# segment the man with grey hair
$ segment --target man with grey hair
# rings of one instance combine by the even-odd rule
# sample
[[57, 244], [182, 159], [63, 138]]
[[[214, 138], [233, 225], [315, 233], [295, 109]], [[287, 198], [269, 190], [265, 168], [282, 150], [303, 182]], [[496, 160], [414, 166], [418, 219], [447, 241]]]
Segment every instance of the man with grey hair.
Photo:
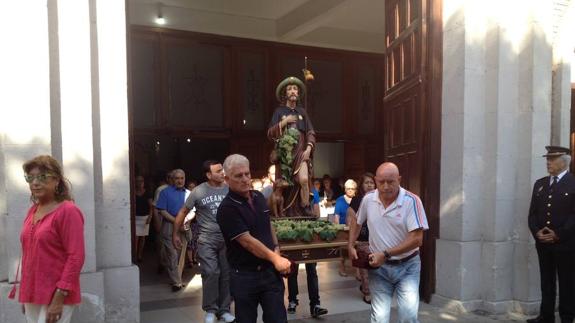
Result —
[[[190, 192], [185, 187], [185, 174], [183, 170], [179, 169], [175, 169], [171, 173], [172, 184], [161, 191], [157, 202], [155, 206], [158, 210], [162, 218], [162, 238], [166, 259], [166, 268], [172, 284], [172, 291], [177, 292], [183, 287], [180, 271], [178, 269], [179, 253], [172, 243], [173, 224], [178, 213]], [[181, 233], [182, 240], [187, 242], [183, 233]], [[184, 250], [179, 252], [185, 252]]]
[[283, 299], [284, 295], [284, 284], [280, 274], [288, 274], [290, 270], [290, 261], [280, 255], [277, 239], [270, 220], [270, 210], [261, 192], [251, 190], [251, 177], [248, 159], [241, 155], [235, 154], [227, 157], [224, 162], [225, 179], [229, 187], [229, 192], [218, 208], [217, 219], [227, 247], [227, 257], [230, 268], [230, 291], [235, 303], [235, 311], [237, 322], [246, 323], [256, 323], [258, 304], [263, 308], [263, 322], [270, 323], [284, 323], [288, 321]]
[[542, 299], [539, 316], [526, 321], [530, 323], [538, 323], [555, 322], [555, 308], [557, 277], [559, 288], [559, 313], [562, 323], [572, 323], [575, 316], [575, 177], [568, 171], [571, 159], [571, 151], [567, 148], [556, 146], [546, 146], [547, 154], [542, 156], [547, 158], [547, 170], [549, 175], [537, 180], [534, 185], [528, 217], [529, 228], [536, 242], [536, 246], [539, 262]]

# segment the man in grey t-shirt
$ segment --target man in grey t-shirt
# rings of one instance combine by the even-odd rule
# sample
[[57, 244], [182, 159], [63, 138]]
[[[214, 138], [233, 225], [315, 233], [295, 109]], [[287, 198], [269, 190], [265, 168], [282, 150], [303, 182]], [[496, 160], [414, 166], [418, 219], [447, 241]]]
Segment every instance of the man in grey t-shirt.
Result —
[[[236, 319], [230, 312], [229, 266], [227, 261], [225, 243], [219, 226], [216, 220], [216, 216], [219, 205], [227, 194], [229, 189], [225, 183], [222, 163], [210, 160], [203, 163], [204, 170], [208, 181], [201, 184], [194, 188], [184, 205], [177, 215], [173, 232], [179, 232], [185, 217], [195, 207], [195, 218], [198, 222], [199, 229], [198, 246], [198, 256], [201, 270], [203, 299], [202, 309], [206, 312], [204, 323], [216, 322], [218, 317], [226, 322], [232, 322]], [[176, 248], [182, 248], [182, 243], [178, 235], [173, 235], [173, 243]]]

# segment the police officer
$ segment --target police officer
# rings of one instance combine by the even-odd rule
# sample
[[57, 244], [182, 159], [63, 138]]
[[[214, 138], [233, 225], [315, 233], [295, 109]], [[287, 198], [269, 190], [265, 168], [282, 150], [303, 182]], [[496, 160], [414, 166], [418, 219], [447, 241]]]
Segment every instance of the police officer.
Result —
[[556, 276], [559, 282], [559, 312], [562, 323], [572, 323], [575, 315], [575, 177], [568, 170], [571, 159], [571, 151], [567, 148], [556, 146], [546, 146], [547, 154], [542, 157], [547, 157], [547, 170], [549, 175], [536, 181], [533, 190], [528, 219], [529, 228], [536, 242], [540, 271], [542, 300], [538, 317], [526, 321], [529, 323], [555, 323]]

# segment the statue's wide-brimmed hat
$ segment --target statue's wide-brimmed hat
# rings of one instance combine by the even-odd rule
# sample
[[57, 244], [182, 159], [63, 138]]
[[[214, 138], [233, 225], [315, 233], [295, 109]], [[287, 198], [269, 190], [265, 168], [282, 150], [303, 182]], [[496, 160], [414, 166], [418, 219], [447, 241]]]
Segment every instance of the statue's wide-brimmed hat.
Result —
[[282, 101], [282, 98], [285, 94], [285, 87], [288, 85], [297, 85], [299, 89], [299, 93], [300, 99], [304, 97], [306, 93], [306, 87], [304, 83], [299, 79], [296, 77], [291, 76], [284, 79], [284, 80], [279, 83], [276, 89], [276, 97], [278, 101]]
[[563, 147], [559, 146], [547, 146], [544, 148], [548, 151], [547, 152], [543, 157], [556, 157], [564, 155], [569, 155], [571, 154], [571, 150], [568, 148]]

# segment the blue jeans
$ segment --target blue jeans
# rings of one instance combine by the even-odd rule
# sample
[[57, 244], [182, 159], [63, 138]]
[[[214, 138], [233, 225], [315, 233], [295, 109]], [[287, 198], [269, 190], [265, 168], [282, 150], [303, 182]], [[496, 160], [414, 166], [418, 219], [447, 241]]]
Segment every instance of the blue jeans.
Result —
[[256, 323], [257, 319], [257, 311], [258, 305], [261, 305], [263, 312], [263, 323], [283, 323], [287, 322], [287, 315], [284, 303], [284, 293], [285, 289], [283, 280], [277, 271], [272, 267], [259, 271], [245, 271], [234, 269], [230, 269], [230, 291], [235, 303], [235, 314], [237, 323]]
[[394, 292], [396, 293], [398, 305], [398, 322], [403, 323], [417, 323], [419, 300], [419, 289], [421, 262], [419, 256], [416, 256], [402, 264], [392, 265], [385, 264], [379, 268], [369, 271], [369, 286], [371, 293], [371, 323], [388, 323], [390, 318], [391, 304]]

